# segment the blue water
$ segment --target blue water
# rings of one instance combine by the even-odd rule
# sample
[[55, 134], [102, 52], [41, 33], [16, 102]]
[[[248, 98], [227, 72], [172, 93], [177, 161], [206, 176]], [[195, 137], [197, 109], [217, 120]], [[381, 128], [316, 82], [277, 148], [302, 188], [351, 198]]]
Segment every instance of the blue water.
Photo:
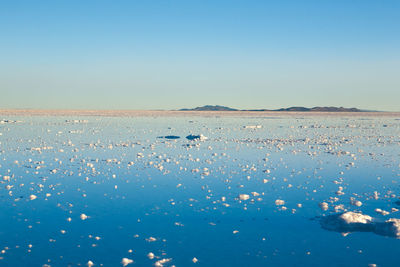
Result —
[[[395, 117], [245, 117], [58, 117], [6, 117], [17, 122], [0, 124], [0, 206], [0, 266], [85, 266], [90, 259], [96, 266], [121, 266], [122, 257], [134, 260], [130, 266], [152, 266], [160, 259], [172, 259], [163, 266], [365, 266], [372, 264], [379, 266], [398, 266], [400, 240], [371, 233], [355, 232], [343, 237], [340, 233], [322, 229], [319, 222], [320, 217], [336, 213], [333, 207], [342, 204], [347, 211], [359, 211], [379, 219], [400, 218], [400, 213], [390, 209], [399, 208], [400, 144], [400, 120]], [[189, 141], [184, 137], [190, 134], [202, 134], [209, 138], [205, 141]], [[350, 204], [350, 196], [362, 201], [361, 207]], [[177, 134], [181, 139], [170, 140], [157, 137]], [[384, 216], [375, 212], [376, 207], [388, 211], [389, 215]], [[330, 204], [326, 212], [318, 207], [324, 201]], [[261, 129], [244, 129], [245, 125], [262, 125]], [[248, 194], [251, 199], [239, 201], [238, 194]], [[285, 200], [284, 207], [275, 205], [276, 199]], [[343, 187], [344, 195], [336, 195], [339, 186]], [[149, 252], [155, 253], [154, 260], [147, 257]], [[79, 219], [82, 213], [90, 217], [85, 220]], [[372, 197], [375, 191], [379, 194], [378, 200]], [[339, 198], [333, 203], [328, 201], [332, 197]], [[154, 242], [146, 241], [151, 237], [157, 238]], [[253, 196], [250, 192], [258, 192], [260, 196]], [[29, 199], [30, 194], [38, 197], [33, 200]], [[66, 120], [84, 120], [75, 123]], [[194, 257], [198, 259], [197, 263], [191, 262]]]

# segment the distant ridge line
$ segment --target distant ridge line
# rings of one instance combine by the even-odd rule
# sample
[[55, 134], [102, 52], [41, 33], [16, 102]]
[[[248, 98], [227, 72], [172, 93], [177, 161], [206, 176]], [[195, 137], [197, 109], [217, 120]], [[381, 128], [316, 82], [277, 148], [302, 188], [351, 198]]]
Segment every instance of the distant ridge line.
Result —
[[367, 110], [363, 110], [356, 108], [332, 107], [334, 106], [328, 107], [314, 107], [310, 108], [304, 107], [294, 107], [275, 109], [245, 109], [241, 110], [224, 106], [216, 105], [207, 105], [203, 106], [190, 109], [186, 108], [182, 109], [179, 109], [179, 111], [270, 111], [297, 112], [377, 112], [375, 111]]

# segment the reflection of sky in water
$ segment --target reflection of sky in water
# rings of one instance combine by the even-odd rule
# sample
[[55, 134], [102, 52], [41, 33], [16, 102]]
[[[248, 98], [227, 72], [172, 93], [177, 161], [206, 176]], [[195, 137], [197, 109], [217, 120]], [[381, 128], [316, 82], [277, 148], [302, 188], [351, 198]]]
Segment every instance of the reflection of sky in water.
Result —
[[[346, 210], [361, 211], [380, 220], [400, 217], [399, 212], [391, 212], [397, 205], [399, 191], [400, 121], [393, 118], [324, 118], [320, 117], [290, 118], [203, 118], [199, 117], [163, 118], [110, 118], [92, 117], [78, 118], [88, 123], [66, 123], [67, 117], [17, 117], [8, 119], [23, 122], [0, 124], [1, 159], [0, 232], [1, 266], [72, 266], [85, 265], [89, 259], [97, 265], [119, 266], [122, 258], [126, 257], [134, 260], [136, 266], [149, 266], [164, 258], [173, 258], [166, 266], [191, 266], [193, 257], [197, 257], [199, 266], [366, 266], [372, 262], [382, 266], [396, 266], [400, 240], [371, 233], [355, 232], [345, 237], [338, 233], [321, 229], [318, 218], [335, 213], [334, 206], [342, 204]], [[189, 142], [184, 137], [190, 133], [203, 134], [210, 139], [203, 142]], [[167, 135], [180, 135], [182, 139], [170, 140], [158, 138]], [[329, 204], [329, 211], [322, 211], [317, 204], [324, 201]], [[276, 198], [284, 200], [286, 211], [275, 205]], [[362, 202], [361, 208], [350, 204], [350, 196]], [[241, 201], [237, 200], [238, 194], [250, 194], [250, 200]], [[385, 216], [375, 213], [376, 207], [392, 213]], [[244, 125], [262, 125], [262, 129], [243, 129]], [[90, 217], [84, 221], [79, 219], [81, 212]], [[150, 260], [146, 255], [152, 251], [157, 258]], [[339, 186], [343, 187], [344, 195], [336, 195]], [[339, 198], [334, 204], [329, 201], [330, 196]], [[156, 242], [146, 242], [148, 237], [156, 237]], [[379, 199], [373, 199], [374, 190], [379, 193]], [[30, 194], [36, 195], [37, 199], [29, 201]], [[11, 176], [10, 181], [3, 180], [4, 176]], [[250, 192], [259, 192], [260, 196], [253, 196]], [[41, 147], [41, 152], [31, 149]]]

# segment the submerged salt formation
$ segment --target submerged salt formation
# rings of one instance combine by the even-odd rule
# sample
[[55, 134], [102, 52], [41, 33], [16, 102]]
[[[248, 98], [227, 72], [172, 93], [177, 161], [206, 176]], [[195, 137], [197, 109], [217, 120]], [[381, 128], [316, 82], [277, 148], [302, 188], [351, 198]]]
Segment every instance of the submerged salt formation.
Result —
[[397, 238], [400, 238], [400, 219], [392, 218], [382, 222], [380, 222], [370, 216], [359, 213], [348, 211], [350, 212], [346, 212], [337, 214], [329, 215], [321, 219], [320, 223], [322, 227], [327, 230], [339, 232], [343, 233], [356, 232], [372, 232], [379, 235]]

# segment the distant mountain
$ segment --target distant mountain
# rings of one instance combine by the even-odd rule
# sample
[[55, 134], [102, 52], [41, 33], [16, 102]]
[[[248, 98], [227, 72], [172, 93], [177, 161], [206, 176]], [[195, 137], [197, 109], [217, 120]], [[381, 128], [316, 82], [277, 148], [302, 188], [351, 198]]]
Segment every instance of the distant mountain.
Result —
[[267, 109], [252, 109], [240, 110], [228, 107], [218, 105], [212, 106], [214, 105], [205, 105], [205, 106], [193, 108], [191, 109], [180, 109], [180, 111], [272, 111], [295, 112], [366, 112], [366, 110], [362, 110], [355, 108], [333, 107], [314, 107], [310, 108], [304, 107], [296, 107], [282, 108], [273, 110]]
[[280, 108], [282, 109], [272, 110], [275, 111], [286, 111], [305, 112], [349, 112], [362, 112], [362, 110], [355, 108], [334, 107], [315, 107], [311, 108], [301, 107], [290, 107], [288, 108]]
[[180, 111], [239, 111], [236, 109], [223, 106], [215, 105], [216, 106], [210, 105], [205, 105], [205, 106], [193, 108], [194, 109], [180, 109]]

